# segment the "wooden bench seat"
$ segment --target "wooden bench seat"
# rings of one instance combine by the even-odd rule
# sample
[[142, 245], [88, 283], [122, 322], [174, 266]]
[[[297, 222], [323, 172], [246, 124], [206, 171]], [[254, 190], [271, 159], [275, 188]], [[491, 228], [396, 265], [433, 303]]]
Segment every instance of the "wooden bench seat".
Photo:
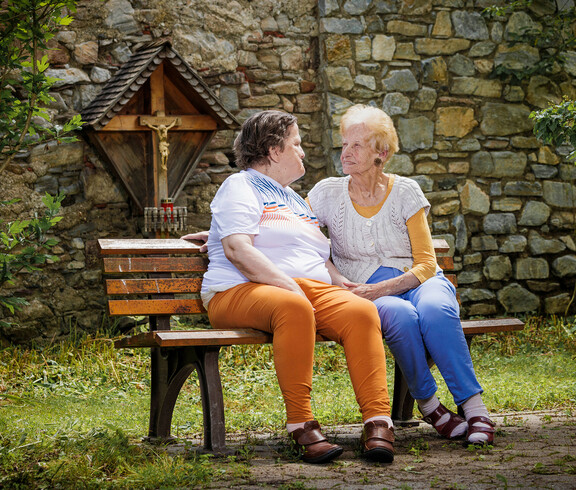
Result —
[[[205, 312], [198, 295], [203, 273], [208, 265], [206, 257], [198, 254], [198, 246], [190, 242], [176, 239], [120, 239], [116, 240], [102, 239], [98, 241], [105, 274], [116, 277], [106, 279], [106, 291], [109, 296], [109, 314], [113, 316], [149, 316], [150, 332], [141, 333], [116, 340], [114, 345], [119, 348], [151, 348], [151, 395], [149, 440], [169, 441], [171, 437], [171, 422], [176, 401], [184, 382], [195, 369], [199, 379], [203, 411], [204, 433], [204, 449], [219, 453], [225, 450], [224, 404], [218, 362], [219, 349], [224, 346], [272, 343], [272, 335], [253, 329], [219, 330], [210, 329], [182, 330], [170, 330], [170, 318], [174, 315], [196, 314]], [[398, 425], [419, 423], [413, 419], [414, 400], [409, 393], [405, 379], [396, 364], [394, 372], [394, 389], [392, 407], [392, 417]], [[524, 324], [516, 318], [463, 321], [463, 327], [469, 347], [473, 336], [486, 333], [521, 330]], [[452, 257], [438, 256], [439, 265], [447, 271], [453, 268]], [[445, 240], [433, 240], [437, 254], [447, 252], [449, 248]], [[317, 341], [327, 341], [318, 334]], [[456, 277], [446, 274], [454, 283]]]

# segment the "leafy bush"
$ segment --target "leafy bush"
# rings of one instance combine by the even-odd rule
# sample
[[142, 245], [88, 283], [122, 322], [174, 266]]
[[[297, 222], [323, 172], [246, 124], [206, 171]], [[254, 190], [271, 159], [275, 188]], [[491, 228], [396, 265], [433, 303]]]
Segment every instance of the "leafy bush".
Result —
[[[46, 207], [44, 215], [26, 220], [18, 220], [4, 223], [0, 220], [0, 306], [13, 314], [28, 302], [23, 298], [2, 293], [2, 289], [5, 284], [13, 284], [17, 275], [23, 271], [35, 271], [49, 260], [57, 261], [58, 257], [51, 255], [50, 250], [59, 242], [54, 238], [48, 238], [46, 234], [62, 218], [57, 216], [65, 195], [59, 195], [55, 197], [46, 194], [42, 200]], [[12, 204], [18, 200], [0, 202], [2, 206]], [[9, 325], [7, 322], [0, 320], [0, 326], [5, 327]]]
[[[565, 99], [562, 103], [550, 107], [540, 111], [531, 112], [530, 118], [534, 120], [534, 134], [542, 141], [546, 144], [557, 145], [568, 144], [576, 149], [576, 102], [571, 100]], [[576, 150], [573, 150], [568, 158], [576, 160]]]
[[79, 128], [82, 124], [79, 114], [62, 126], [51, 126], [40, 123], [42, 119], [49, 121], [49, 116], [44, 107], [55, 99], [49, 93], [56, 79], [47, 76], [45, 71], [49, 68], [48, 57], [42, 54], [48, 49], [48, 42], [59, 27], [69, 25], [73, 20], [67, 13], [75, 11], [76, 0], [4, 0], [0, 8], [0, 154], [4, 158], [0, 163], [0, 172], [9, 164], [16, 153], [29, 145], [54, 140], [65, 142], [76, 139], [65, 135]]

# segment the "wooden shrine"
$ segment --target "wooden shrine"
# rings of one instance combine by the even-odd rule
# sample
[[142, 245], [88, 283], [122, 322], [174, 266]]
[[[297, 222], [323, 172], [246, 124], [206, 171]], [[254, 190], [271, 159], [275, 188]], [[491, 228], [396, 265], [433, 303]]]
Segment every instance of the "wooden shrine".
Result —
[[141, 46], [106, 85], [101, 92], [81, 113], [84, 122], [83, 133], [88, 142], [94, 146], [99, 154], [112, 168], [123, 183], [135, 205], [135, 214], [143, 214], [146, 208], [163, 210], [160, 205], [175, 199], [186, 183], [208, 143], [217, 130], [236, 129], [239, 125], [231, 113], [225, 109], [218, 99], [200, 77], [171, 46], [168, 41], [157, 41]]

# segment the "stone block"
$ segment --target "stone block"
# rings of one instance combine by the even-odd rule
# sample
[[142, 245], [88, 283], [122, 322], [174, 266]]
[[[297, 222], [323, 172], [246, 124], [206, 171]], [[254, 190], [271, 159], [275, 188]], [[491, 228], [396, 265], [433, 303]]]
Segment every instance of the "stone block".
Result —
[[557, 239], [546, 239], [541, 236], [537, 231], [532, 230], [529, 235], [529, 240], [528, 240], [530, 251], [532, 255], [553, 254], [559, 253], [565, 250], [566, 246], [561, 240]]
[[461, 271], [457, 276], [457, 281], [459, 285], [469, 284], [473, 284], [481, 282], [483, 278], [481, 271]]
[[434, 123], [429, 119], [423, 116], [413, 118], [400, 118], [398, 122], [398, 132], [402, 145], [403, 150], [409, 153], [419, 149], [428, 149], [432, 147], [434, 140], [433, 136], [434, 128]]
[[451, 107], [441, 107], [437, 109], [436, 114], [437, 115], [435, 129], [435, 133], [442, 136], [462, 138], [473, 130], [478, 124], [474, 116], [474, 110], [471, 108], [457, 106]]
[[[340, 34], [334, 34], [326, 36], [324, 43], [326, 58], [326, 60], [331, 63], [349, 60], [352, 59], [352, 48], [349, 36]], [[366, 39], [365, 35], [362, 39]]]
[[465, 39], [442, 39], [423, 38], [415, 40], [415, 50], [417, 54], [428, 56], [439, 56], [452, 55], [458, 52], [466, 50], [470, 47], [470, 41]]
[[444, 202], [437, 205], [432, 206], [432, 210], [431, 211], [434, 216], [444, 216], [451, 215], [459, 211], [460, 207], [460, 201], [456, 200], [452, 200], [450, 201]]
[[420, 174], [430, 175], [431, 174], [443, 174], [447, 173], [447, 168], [442, 164], [437, 162], [433, 162], [427, 161], [429, 162], [423, 162], [416, 165], [416, 172]]
[[376, 61], [392, 61], [396, 47], [395, 39], [391, 36], [387, 36], [380, 34], [374, 36], [372, 43], [372, 59]]
[[567, 293], [561, 293], [561, 294], [545, 298], [544, 302], [545, 314], [557, 314], [564, 315], [570, 303], [571, 296]]
[[474, 182], [467, 180], [460, 192], [460, 196], [462, 208], [462, 212], [464, 215], [469, 214], [482, 216], [487, 214], [490, 209], [490, 197], [478, 187]]
[[387, 23], [387, 32], [391, 34], [397, 34], [405, 36], [420, 37], [426, 37], [428, 29], [427, 26], [410, 22], [398, 20], [392, 20]]
[[517, 280], [538, 279], [547, 279], [549, 276], [549, 266], [547, 260], [540, 258], [518, 258], [515, 264], [515, 277]]
[[333, 18], [324, 18], [320, 19], [320, 32], [332, 33], [339, 34], [362, 34], [364, 29], [361, 22], [357, 19], [345, 19], [337, 18], [331, 17]]
[[452, 94], [463, 95], [470, 95], [493, 98], [500, 98], [502, 91], [502, 85], [500, 81], [496, 80], [487, 80], [470, 77], [458, 77], [453, 79], [452, 90]]
[[452, 37], [453, 33], [452, 24], [449, 11], [437, 11], [435, 21], [432, 31], [432, 37], [439, 38], [448, 38]]
[[507, 281], [511, 277], [512, 271], [512, 265], [508, 256], [500, 255], [495, 256], [491, 256], [486, 259], [483, 272], [487, 279], [494, 281]]
[[[550, 179], [555, 177], [558, 173], [558, 168], [553, 166], [547, 165], [533, 164], [531, 166], [532, 172], [537, 179]], [[561, 179], [564, 180], [566, 179]]]
[[369, 61], [371, 59], [372, 47], [372, 42], [370, 36], [362, 36], [362, 37], [354, 41], [354, 46], [355, 58], [357, 62], [365, 61]]
[[532, 67], [540, 61], [540, 55], [538, 49], [526, 44], [506, 45], [500, 44], [497, 48], [494, 63], [495, 68], [501, 67], [510, 70], [524, 71]]
[[351, 90], [354, 86], [354, 81], [352, 78], [350, 71], [347, 67], [327, 67], [325, 72], [330, 90], [336, 90], [340, 89], [345, 90]]
[[460, 297], [462, 303], [472, 302], [489, 301], [494, 300], [496, 297], [495, 293], [487, 289], [477, 288], [459, 288], [458, 290]]
[[506, 183], [504, 187], [504, 194], [510, 196], [541, 196], [543, 193], [542, 184], [539, 182], [512, 181]]
[[512, 283], [501, 289], [497, 294], [498, 301], [499, 301], [508, 313], [518, 313], [537, 311], [541, 303], [539, 297], [516, 283]]
[[547, 221], [550, 215], [551, 211], [549, 206], [539, 201], [528, 201], [525, 206], [521, 214], [518, 224], [522, 226], [541, 226]]
[[410, 105], [410, 99], [402, 93], [396, 92], [386, 94], [383, 101], [382, 108], [388, 115], [393, 116], [401, 114], [405, 114], [408, 112]]
[[551, 206], [561, 208], [573, 208], [575, 204], [576, 187], [570, 183], [557, 182], [553, 181], [544, 181], [543, 186], [543, 193], [544, 201]]
[[475, 236], [471, 238], [471, 244], [472, 250], [477, 251], [489, 251], [498, 250], [498, 245], [495, 237], [487, 235], [482, 236]]
[[448, 64], [448, 68], [450, 72], [460, 77], [469, 77], [474, 75], [476, 70], [473, 61], [468, 57], [458, 53], [450, 58]]
[[533, 124], [529, 117], [531, 111], [528, 107], [524, 105], [495, 103], [489, 102], [482, 107], [482, 118], [481, 129], [484, 134], [490, 136], [505, 136], [524, 132], [532, 130]]
[[517, 198], [505, 198], [492, 201], [492, 210], [502, 212], [514, 212], [520, 210], [522, 206], [522, 201]]
[[576, 256], [572, 255], [566, 255], [558, 258], [553, 261], [552, 266], [553, 272], [559, 277], [572, 277], [576, 275]]
[[479, 12], [457, 11], [453, 11], [451, 15], [453, 28], [455, 32], [455, 36], [473, 40], [482, 40], [489, 39], [489, 33], [484, 19]]
[[519, 235], [509, 235], [504, 241], [500, 247], [498, 252], [505, 253], [519, 253], [523, 252], [526, 248], [527, 244], [527, 238], [523, 236]]
[[419, 90], [414, 101], [412, 105], [415, 110], [424, 111], [428, 111], [433, 109], [436, 103], [437, 97], [437, 92], [433, 89], [428, 87], [424, 87], [420, 90]]
[[365, 13], [371, 6], [373, 0], [348, 0], [343, 4], [344, 11], [351, 15], [361, 15]]
[[511, 213], [492, 213], [485, 216], [483, 220], [483, 231], [487, 234], [502, 234], [507, 235], [516, 233], [517, 229], [515, 215]]
[[411, 159], [409, 155], [395, 154], [391, 159], [386, 165], [386, 172], [402, 175], [411, 176], [414, 172], [414, 166]]
[[446, 63], [443, 57], [434, 57], [421, 61], [422, 71], [422, 80], [424, 84], [429, 84], [429, 85], [446, 87], [448, 84], [448, 72]]

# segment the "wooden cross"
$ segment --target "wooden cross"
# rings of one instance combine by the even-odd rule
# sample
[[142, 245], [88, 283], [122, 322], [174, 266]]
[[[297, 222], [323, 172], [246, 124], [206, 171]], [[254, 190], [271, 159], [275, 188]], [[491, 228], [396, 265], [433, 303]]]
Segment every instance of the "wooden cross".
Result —
[[[147, 206], [158, 207], [163, 199], [170, 197], [168, 187], [168, 175], [170, 155], [168, 139], [168, 132], [208, 132], [212, 134], [218, 129], [216, 120], [209, 115], [189, 114], [197, 111], [188, 99], [181, 97], [182, 101], [181, 107], [186, 109], [186, 113], [177, 115], [171, 114], [166, 117], [165, 90], [170, 90], [172, 94], [181, 92], [170, 79], [164, 77], [164, 64], [160, 64], [156, 70], [150, 75], [150, 97], [149, 102], [150, 114], [134, 113], [138, 110], [130, 110], [115, 116], [100, 131], [105, 132], [138, 132], [147, 131], [151, 132], [153, 152], [151, 158], [153, 173], [154, 196], [147, 196]], [[125, 182], [129, 182], [131, 176], [127, 173], [123, 176]], [[150, 166], [150, 161], [145, 163]], [[190, 155], [191, 159], [196, 155]]]

